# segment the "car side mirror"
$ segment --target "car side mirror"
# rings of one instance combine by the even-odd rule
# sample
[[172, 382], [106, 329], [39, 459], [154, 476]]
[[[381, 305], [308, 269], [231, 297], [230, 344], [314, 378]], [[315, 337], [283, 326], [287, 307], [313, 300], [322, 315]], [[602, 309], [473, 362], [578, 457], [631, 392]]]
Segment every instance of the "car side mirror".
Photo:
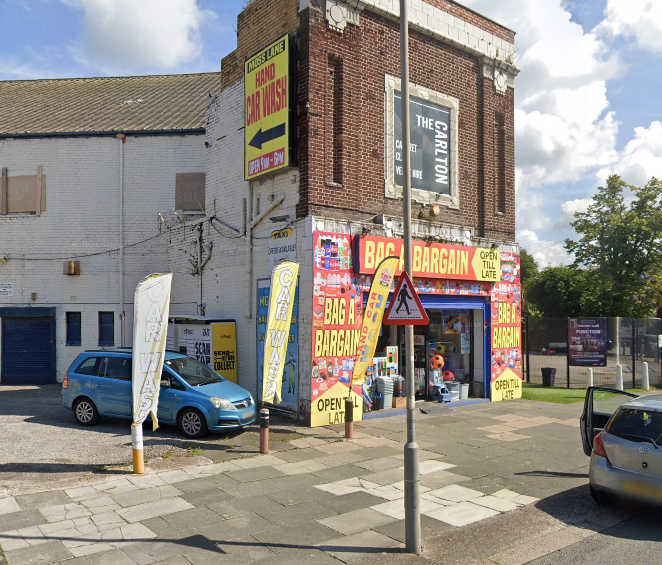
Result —
[[160, 383], [160, 387], [166, 388], [170, 388], [170, 380], [168, 379], [161, 379]]

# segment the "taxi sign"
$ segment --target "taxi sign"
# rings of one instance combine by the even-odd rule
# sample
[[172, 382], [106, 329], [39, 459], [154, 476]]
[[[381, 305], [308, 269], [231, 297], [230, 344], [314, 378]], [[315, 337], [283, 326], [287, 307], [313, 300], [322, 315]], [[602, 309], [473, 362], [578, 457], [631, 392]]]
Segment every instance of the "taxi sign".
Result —
[[245, 94], [245, 180], [289, 166], [289, 136], [290, 130], [289, 117], [290, 95], [290, 45], [289, 36], [285, 35], [246, 60], [244, 80]]
[[426, 325], [430, 322], [425, 310], [406, 271], [402, 271], [398, 283], [393, 294], [392, 294], [390, 303], [385, 313], [383, 321], [384, 325]]

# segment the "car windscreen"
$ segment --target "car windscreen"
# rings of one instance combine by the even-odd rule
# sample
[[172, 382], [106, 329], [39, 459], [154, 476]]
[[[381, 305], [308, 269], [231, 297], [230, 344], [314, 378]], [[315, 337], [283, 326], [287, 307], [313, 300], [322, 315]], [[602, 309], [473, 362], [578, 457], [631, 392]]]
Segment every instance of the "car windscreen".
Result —
[[207, 366], [194, 359], [185, 357], [166, 360], [165, 364], [174, 371], [191, 386], [198, 386], [226, 381], [225, 379]]
[[652, 443], [657, 446], [662, 439], [662, 413], [643, 409], [625, 408], [620, 408], [614, 415], [605, 429], [607, 433], [632, 441]]

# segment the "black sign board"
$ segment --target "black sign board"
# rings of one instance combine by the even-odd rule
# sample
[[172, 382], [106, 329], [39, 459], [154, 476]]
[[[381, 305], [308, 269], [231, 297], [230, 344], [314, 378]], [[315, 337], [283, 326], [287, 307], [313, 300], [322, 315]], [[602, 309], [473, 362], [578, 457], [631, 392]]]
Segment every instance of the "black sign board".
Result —
[[[410, 96], [410, 163], [412, 188], [447, 195], [451, 195], [451, 142], [450, 109], [421, 99]], [[401, 94], [394, 91], [395, 141], [394, 156], [395, 184], [402, 186], [403, 173], [402, 168], [402, 134], [401, 111]]]

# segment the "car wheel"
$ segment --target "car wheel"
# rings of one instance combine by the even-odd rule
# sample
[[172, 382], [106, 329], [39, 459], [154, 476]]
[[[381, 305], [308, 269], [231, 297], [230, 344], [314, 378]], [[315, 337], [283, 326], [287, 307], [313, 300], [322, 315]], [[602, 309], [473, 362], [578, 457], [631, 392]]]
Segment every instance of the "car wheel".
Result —
[[198, 410], [193, 408], [186, 408], [179, 414], [178, 421], [179, 428], [184, 435], [190, 438], [200, 438], [207, 434], [207, 425], [206, 420], [202, 413]]
[[611, 494], [606, 492], [594, 489], [590, 484], [589, 487], [591, 496], [596, 503], [600, 505], [608, 505], [613, 504], [615, 498]]
[[96, 424], [99, 418], [99, 413], [93, 401], [86, 397], [83, 397], [76, 400], [73, 407], [74, 417], [79, 424], [83, 426], [90, 426]]

